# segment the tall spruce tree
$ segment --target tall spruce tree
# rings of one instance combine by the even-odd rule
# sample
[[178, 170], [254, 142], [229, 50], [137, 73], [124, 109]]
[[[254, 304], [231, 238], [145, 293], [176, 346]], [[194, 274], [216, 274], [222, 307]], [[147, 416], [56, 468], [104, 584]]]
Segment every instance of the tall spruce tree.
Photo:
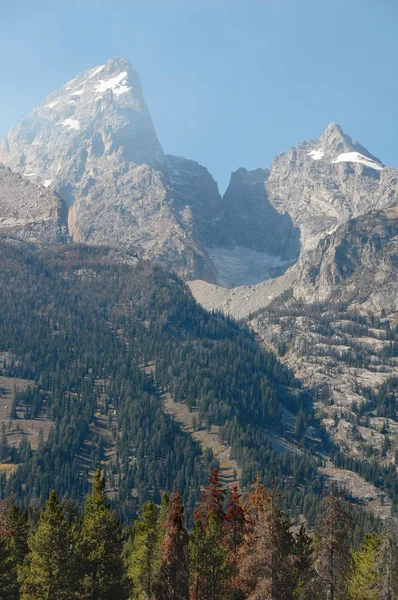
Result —
[[304, 525], [301, 526], [295, 538], [295, 543], [294, 552], [295, 556], [294, 567], [296, 582], [294, 597], [300, 600], [312, 600], [313, 596], [314, 581], [316, 580], [317, 576], [314, 564], [314, 544], [312, 539], [307, 533]]
[[125, 600], [128, 596], [128, 585], [122, 557], [123, 542], [121, 525], [106, 499], [105, 490], [105, 481], [99, 468], [95, 472], [92, 491], [86, 501], [77, 543], [80, 566], [79, 591], [82, 598], [89, 600]]
[[19, 577], [21, 585], [21, 600], [71, 600], [76, 598], [75, 579], [75, 559], [73, 549], [73, 543], [69, 525], [65, 518], [62, 506], [58, 502], [55, 492], [52, 491], [44, 509], [41, 514], [37, 531], [28, 538], [29, 553], [26, 562], [20, 570]]
[[234, 565], [236, 562], [238, 550], [243, 540], [243, 536], [245, 521], [245, 512], [241, 502], [241, 495], [239, 492], [238, 486], [235, 484], [232, 488], [224, 521], [224, 534], [225, 542], [228, 546], [230, 548], [232, 561]]
[[5, 537], [0, 535], [0, 600], [7, 600], [12, 597], [9, 593], [10, 580], [9, 573], [9, 552], [7, 546]]
[[190, 563], [190, 587], [192, 600], [199, 600], [203, 598], [203, 591], [208, 562], [207, 549], [207, 542], [204, 527], [201, 520], [199, 519], [194, 522], [193, 532], [192, 530], [189, 543]]
[[374, 533], [368, 536], [362, 541], [359, 550], [352, 550], [352, 565], [349, 577], [348, 591], [350, 600], [378, 600], [379, 596], [377, 589], [378, 583], [378, 578], [376, 562], [380, 546], [380, 540]]
[[234, 573], [233, 564], [230, 559], [230, 550], [225, 540], [225, 517], [224, 504], [226, 493], [219, 480], [219, 471], [215, 468], [210, 475], [208, 486], [201, 493], [201, 498], [198, 506], [194, 514], [195, 527], [191, 537], [190, 551], [192, 571], [191, 578], [192, 583], [191, 594], [195, 599], [200, 598], [212, 600], [221, 600], [229, 597]]
[[189, 593], [189, 554], [188, 550], [189, 536], [184, 526], [184, 509], [181, 502], [181, 495], [177, 491], [173, 496], [171, 510], [164, 527], [164, 538], [161, 545], [162, 555], [158, 581], [155, 585], [155, 598], [158, 600], [187, 600]]
[[3, 553], [6, 558], [6, 566], [5, 579], [0, 587], [0, 599], [7, 598], [7, 600], [19, 600], [20, 594], [20, 584], [18, 580], [18, 570], [28, 552], [28, 545], [27, 543], [28, 531], [26, 515], [16, 506], [12, 504], [5, 507], [0, 516], [0, 538], [4, 547]]
[[128, 574], [133, 586], [132, 598], [135, 600], [146, 600], [152, 598], [159, 570], [159, 541], [160, 541], [158, 524], [159, 512], [158, 506], [148, 500], [143, 504], [140, 516], [135, 524], [133, 550], [130, 560]]

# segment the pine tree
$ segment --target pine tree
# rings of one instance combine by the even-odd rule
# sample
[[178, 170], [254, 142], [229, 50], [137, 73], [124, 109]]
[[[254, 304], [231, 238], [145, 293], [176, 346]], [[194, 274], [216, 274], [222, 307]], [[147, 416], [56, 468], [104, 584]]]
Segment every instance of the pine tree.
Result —
[[159, 564], [159, 531], [158, 526], [159, 508], [153, 503], [148, 501], [143, 504], [140, 516], [135, 525], [133, 551], [131, 556], [128, 574], [132, 582], [133, 588], [133, 593], [132, 598], [139, 600], [145, 600], [153, 597], [153, 590], [156, 583]]
[[105, 482], [99, 467], [94, 476], [92, 492], [87, 498], [84, 509], [81, 526], [78, 538], [78, 553], [80, 561], [80, 578], [79, 585], [81, 597], [88, 600], [125, 600], [128, 596], [127, 580], [122, 557], [123, 540], [121, 526], [115, 515], [111, 510], [105, 494]]
[[204, 597], [203, 592], [204, 580], [206, 573], [208, 561], [207, 550], [207, 542], [204, 528], [201, 520], [199, 519], [194, 522], [194, 528], [190, 536], [189, 546], [190, 562], [190, 592], [192, 600], [200, 600]]
[[210, 476], [208, 485], [201, 493], [200, 503], [194, 514], [195, 527], [190, 546], [190, 550], [192, 569], [192, 582], [191, 595], [195, 598], [200, 598], [212, 600], [220, 600], [228, 595], [233, 577], [233, 566], [229, 559], [229, 549], [224, 540], [225, 517], [224, 506], [226, 491], [220, 484], [218, 470], [214, 469]]
[[162, 557], [158, 581], [155, 585], [155, 598], [159, 600], [187, 600], [189, 593], [189, 558], [188, 547], [189, 537], [187, 532], [184, 527], [184, 509], [181, 503], [181, 496], [178, 492], [173, 495], [171, 511], [165, 524], [164, 529], [164, 538], [161, 545]]
[[211, 509], [206, 529], [206, 541], [207, 567], [204, 576], [204, 597], [210, 600], [221, 600], [229, 598], [234, 571], [233, 566], [228, 559], [229, 555], [229, 549], [223, 542], [223, 524], [219, 520], [214, 509]]
[[74, 586], [74, 572], [75, 565], [71, 532], [64, 515], [62, 507], [58, 502], [55, 492], [51, 492], [44, 511], [41, 514], [37, 531], [28, 538], [29, 553], [26, 562], [20, 571], [19, 578], [21, 585], [21, 600], [70, 600], [76, 597]]
[[312, 600], [313, 596], [313, 584], [316, 579], [316, 573], [314, 565], [314, 546], [313, 541], [308, 535], [303, 524], [296, 536], [294, 552], [295, 556], [294, 568], [295, 572], [296, 582], [294, 597], [300, 600]]
[[396, 529], [396, 525], [392, 523], [388, 523], [382, 537], [380, 546], [377, 553], [376, 560], [376, 571], [377, 579], [376, 583], [377, 595], [377, 600], [395, 600], [398, 596], [398, 535]]
[[366, 537], [362, 542], [359, 550], [352, 550], [352, 565], [348, 587], [350, 600], [378, 600], [379, 596], [377, 591], [378, 577], [376, 569], [376, 561], [380, 546], [380, 540], [376, 535], [372, 534]]
[[294, 540], [289, 530], [290, 524], [287, 518], [277, 505], [274, 491], [266, 490], [258, 478], [248, 496], [244, 506], [247, 517], [243, 543], [239, 552], [239, 580], [249, 599], [266, 598], [270, 600], [289, 600], [293, 598], [293, 591], [295, 586], [294, 561]]
[[9, 552], [7, 547], [6, 540], [4, 536], [0, 536], [0, 600], [7, 600], [14, 597], [9, 594], [10, 579], [9, 574]]
[[326, 600], [346, 600], [348, 594], [347, 589], [348, 577], [351, 567], [350, 542], [348, 534], [350, 530], [351, 520], [348, 511], [348, 506], [343, 497], [342, 493], [332, 488], [322, 502], [322, 509], [316, 524], [317, 544], [317, 553], [315, 565], [318, 576], [317, 580], [318, 588], [316, 593]]
[[20, 585], [18, 579], [18, 568], [21, 566], [28, 551], [27, 538], [28, 537], [26, 516], [19, 508], [14, 505], [10, 505], [5, 508], [0, 517], [0, 537], [3, 547], [3, 554], [6, 558], [6, 576], [0, 587], [0, 599], [5, 598], [8, 600], [18, 600], [20, 596]]

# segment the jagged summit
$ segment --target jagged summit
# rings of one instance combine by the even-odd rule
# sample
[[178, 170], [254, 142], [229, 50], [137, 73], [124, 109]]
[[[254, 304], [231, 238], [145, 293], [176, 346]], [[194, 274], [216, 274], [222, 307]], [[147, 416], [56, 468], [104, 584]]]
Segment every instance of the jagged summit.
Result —
[[118, 58], [109, 60], [106, 64], [85, 71], [45, 98], [44, 102], [38, 107], [15, 128], [11, 130], [0, 147], [0, 161], [37, 183], [43, 183], [46, 187], [55, 182], [59, 190], [68, 190], [65, 200], [70, 204], [72, 200], [71, 186], [83, 175], [87, 162], [92, 158], [104, 156], [112, 160], [115, 155], [121, 155], [124, 161], [155, 166], [163, 159], [163, 152], [154, 129], [151, 117], [144, 100], [139, 77], [127, 59]]
[[215, 280], [215, 269], [205, 247], [217, 244], [221, 205], [221, 198], [216, 184], [207, 170], [193, 161], [165, 155], [157, 137], [150, 113], [145, 103], [140, 78], [127, 59], [118, 57], [83, 72], [52, 93], [11, 131], [0, 146], [0, 160], [25, 178], [56, 190], [68, 205], [68, 230], [76, 242], [126, 247], [142, 257], [161, 260], [184, 276], [193, 274]]
[[[319, 151], [327, 155], [332, 161], [341, 162], [357, 162], [361, 165], [361, 157], [370, 159], [370, 164], [366, 165], [377, 169], [377, 165], [381, 169], [383, 166], [380, 160], [374, 156], [365, 148], [362, 145], [355, 141], [346, 133], [342, 129], [339, 124], [332, 122], [326, 129], [319, 139]], [[362, 158], [363, 164], [367, 161]], [[344, 160], [341, 159], [342, 155]]]
[[350, 218], [370, 211], [388, 206], [394, 194], [394, 183], [390, 168], [385, 168], [381, 161], [360, 144], [356, 142], [336, 123], [331, 123], [318, 139], [300, 143], [286, 154], [279, 154], [273, 162], [269, 176], [264, 183], [270, 203], [280, 212], [289, 214], [295, 226], [300, 228], [301, 250], [309, 250], [315, 247], [321, 238], [335, 230], [337, 226]]

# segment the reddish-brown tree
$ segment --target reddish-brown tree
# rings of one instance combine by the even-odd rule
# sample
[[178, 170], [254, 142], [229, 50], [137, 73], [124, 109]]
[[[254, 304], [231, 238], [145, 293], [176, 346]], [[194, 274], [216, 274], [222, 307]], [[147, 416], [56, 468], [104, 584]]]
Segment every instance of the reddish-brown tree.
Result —
[[202, 489], [200, 502], [194, 514], [194, 520], [196, 521], [200, 520], [204, 529], [206, 529], [210, 514], [212, 512], [218, 523], [222, 524], [225, 518], [224, 506], [223, 508], [226, 495], [226, 491], [219, 481], [219, 473], [218, 469], [214, 469], [209, 478], [209, 483], [203, 491]]
[[180, 492], [176, 492], [172, 498], [172, 503], [170, 512], [164, 526], [164, 537], [161, 548], [162, 552], [162, 559], [159, 575], [159, 580], [155, 588], [155, 597], [159, 600], [187, 600], [189, 593], [189, 552], [188, 547], [189, 537], [187, 532], [184, 527], [184, 510], [181, 500]]
[[271, 600], [292, 600], [295, 581], [293, 566], [294, 558], [294, 541], [289, 529], [289, 521], [277, 505], [274, 491], [265, 489], [258, 477], [245, 503], [246, 520], [243, 541], [238, 553], [239, 584], [246, 593], [248, 600], [266, 599]]
[[243, 540], [243, 535], [245, 523], [245, 511], [240, 501], [242, 496], [239, 492], [238, 486], [235, 484], [232, 488], [224, 521], [224, 538], [226, 543], [230, 550], [233, 563], [237, 562], [236, 561], [238, 549]]

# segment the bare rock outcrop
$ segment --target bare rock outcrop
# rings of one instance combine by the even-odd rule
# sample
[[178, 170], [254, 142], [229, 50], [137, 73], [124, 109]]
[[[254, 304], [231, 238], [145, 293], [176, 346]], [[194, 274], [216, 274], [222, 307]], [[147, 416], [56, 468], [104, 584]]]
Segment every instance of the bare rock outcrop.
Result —
[[66, 208], [62, 199], [57, 193], [42, 186], [37, 186], [30, 182], [28, 178], [23, 178], [6, 167], [0, 164], [0, 235], [14, 238], [42, 246], [50, 246], [61, 243], [65, 243], [68, 239]]

